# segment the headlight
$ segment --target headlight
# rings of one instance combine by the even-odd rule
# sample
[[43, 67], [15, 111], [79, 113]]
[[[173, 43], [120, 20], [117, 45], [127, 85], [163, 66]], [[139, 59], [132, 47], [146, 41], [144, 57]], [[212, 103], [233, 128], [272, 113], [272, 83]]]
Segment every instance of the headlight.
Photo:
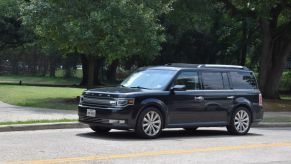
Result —
[[79, 104], [82, 104], [84, 98], [83, 94], [81, 97], [80, 95]]
[[117, 107], [123, 107], [129, 105], [134, 105], [134, 99], [132, 98], [117, 98], [115, 102], [112, 101], [111, 103], [113, 103], [111, 104], [115, 103]]

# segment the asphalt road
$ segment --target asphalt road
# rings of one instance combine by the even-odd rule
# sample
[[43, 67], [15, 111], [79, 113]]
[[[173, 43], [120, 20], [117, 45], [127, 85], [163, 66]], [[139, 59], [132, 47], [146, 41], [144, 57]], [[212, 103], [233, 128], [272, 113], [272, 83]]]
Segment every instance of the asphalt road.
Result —
[[0, 133], [0, 163], [14, 162], [33, 163], [116, 163], [124, 163], [128, 164], [132, 163], [136, 164], [143, 163], [173, 163], [177, 164], [192, 163], [219, 163], [223, 164], [228, 163], [286, 163], [291, 164], [291, 128], [267, 128], [263, 129], [255, 128], [251, 129], [250, 134], [245, 136], [232, 136], [227, 134], [225, 128], [202, 128], [193, 133], [188, 133], [180, 129], [165, 130], [160, 138], [152, 140], [145, 140], [137, 138], [133, 132], [125, 131], [113, 131], [106, 135], [95, 134], [89, 129], [83, 129], [50, 130], [34, 131], [12, 132], [4, 132]]

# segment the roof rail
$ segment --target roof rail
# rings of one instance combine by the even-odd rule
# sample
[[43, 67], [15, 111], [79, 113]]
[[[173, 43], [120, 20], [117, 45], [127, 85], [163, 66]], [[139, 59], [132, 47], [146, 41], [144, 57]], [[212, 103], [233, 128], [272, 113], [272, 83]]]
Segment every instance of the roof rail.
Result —
[[181, 67], [187, 67], [196, 68], [201, 64], [196, 64], [182, 63], [169, 63], [164, 65], [166, 65], [166, 66]]
[[227, 65], [213, 64], [202, 64], [197, 67], [199, 68], [232, 68], [237, 69], [250, 70], [248, 68], [244, 66], [234, 65]]
[[244, 66], [234, 65], [230, 65], [214, 64], [197, 64], [181, 63], [170, 63], [168, 64], [164, 64], [167, 66], [177, 67], [192, 68], [218, 68], [225, 69], [230, 68], [234, 69], [249, 70], [248, 68]]

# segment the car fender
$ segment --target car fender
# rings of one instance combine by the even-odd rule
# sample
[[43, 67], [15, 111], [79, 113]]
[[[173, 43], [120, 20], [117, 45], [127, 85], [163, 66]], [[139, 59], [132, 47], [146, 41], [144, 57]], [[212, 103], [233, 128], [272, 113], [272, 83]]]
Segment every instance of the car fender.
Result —
[[139, 110], [136, 118], [137, 121], [138, 117], [143, 110], [148, 107], [152, 106], [156, 107], [160, 110], [164, 117], [164, 127], [167, 124], [168, 120], [168, 108], [166, 104], [161, 100], [156, 98], [150, 98], [142, 100], [140, 104], [141, 106]]

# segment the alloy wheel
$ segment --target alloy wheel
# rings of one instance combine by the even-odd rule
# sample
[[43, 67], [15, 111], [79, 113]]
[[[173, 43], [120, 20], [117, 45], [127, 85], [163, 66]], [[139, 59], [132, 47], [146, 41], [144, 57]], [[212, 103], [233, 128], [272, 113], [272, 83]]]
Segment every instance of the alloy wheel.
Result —
[[237, 112], [234, 119], [234, 125], [236, 129], [239, 133], [243, 133], [248, 130], [248, 129], [250, 125], [250, 118], [248, 113], [244, 110], [241, 110]]
[[142, 125], [144, 133], [148, 135], [149, 136], [154, 136], [158, 134], [160, 132], [162, 123], [161, 118], [161, 117], [158, 112], [153, 111], [149, 111], [144, 117], [142, 121]]

